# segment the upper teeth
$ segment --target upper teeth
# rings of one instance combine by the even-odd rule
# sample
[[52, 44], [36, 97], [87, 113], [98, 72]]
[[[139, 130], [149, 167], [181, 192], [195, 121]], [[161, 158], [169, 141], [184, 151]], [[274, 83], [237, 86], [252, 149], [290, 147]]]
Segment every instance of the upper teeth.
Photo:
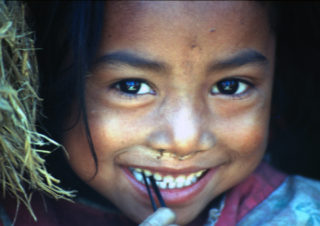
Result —
[[[153, 175], [154, 179], [156, 180], [156, 184], [162, 189], [170, 189], [181, 188], [192, 185], [196, 182], [198, 178], [202, 176], [205, 171], [206, 170], [201, 170], [196, 172], [185, 175], [182, 174], [175, 177], [171, 175], [161, 175], [160, 173], [156, 172], [152, 172], [148, 170], [139, 168], [130, 168], [130, 169], [136, 180], [137, 180], [142, 183], [144, 183], [142, 172], [144, 172], [144, 173], [147, 177]], [[149, 180], [147, 180], [148, 182], [149, 184]]]

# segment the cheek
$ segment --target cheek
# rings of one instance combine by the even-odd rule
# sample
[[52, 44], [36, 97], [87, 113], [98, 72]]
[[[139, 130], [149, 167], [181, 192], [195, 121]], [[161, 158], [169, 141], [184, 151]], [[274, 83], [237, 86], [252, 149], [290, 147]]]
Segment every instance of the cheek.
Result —
[[250, 114], [240, 115], [229, 120], [225, 119], [224, 122], [224, 129], [220, 134], [220, 147], [228, 157], [228, 164], [226, 164], [224, 170], [221, 171], [219, 176], [220, 180], [218, 179], [220, 185], [219, 190], [224, 191], [234, 186], [253, 172], [260, 163], [265, 151], [267, 142], [268, 132], [268, 113], [264, 112], [253, 112]]
[[224, 139], [225, 143], [232, 152], [237, 155], [241, 157], [245, 157], [252, 158], [259, 156], [264, 153], [266, 146], [268, 135], [268, 126], [269, 118], [268, 114], [262, 112], [258, 115], [255, 111], [254, 113], [244, 116], [240, 116], [233, 119], [229, 119], [227, 123], [227, 130], [223, 132]]
[[[122, 123], [115, 119], [110, 120], [111, 116], [107, 112], [94, 110], [88, 111], [88, 119], [91, 137], [94, 148], [94, 152], [96, 155], [98, 162], [98, 172], [102, 166], [108, 166], [112, 167], [112, 161], [114, 156], [114, 152], [118, 150], [123, 146], [125, 146], [127, 141], [122, 134], [128, 134], [126, 122], [122, 121]], [[85, 181], [92, 179], [96, 171], [96, 164], [94, 160], [94, 157], [88, 142], [88, 138], [83, 121], [80, 119], [78, 123], [70, 130], [65, 134], [63, 143], [68, 153], [68, 159], [71, 166], [76, 173]]]
[[267, 130], [265, 126], [260, 124], [256, 124], [258, 125], [248, 125], [243, 127], [243, 130], [237, 132], [239, 133], [235, 135], [238, 136], [237, 143], [236, 145], [240, 148], [238, 149], [241, 150], [239, 154], [242, 155], [250, 155], [255, 153], [255, 152], [259, 153], [264, 151], [266, 145], [267, 137]]
[[77, 123], [77, 125], [75, 126], [64, 135], [63, 145], [64, 145], [68, 153], [67, 157], [71, 167], [82, 179], [86, 180], [90, 178], [94, 175], [95, 171], [95, 165], [94, 160], [89, 147], [86, 134], [84, 129], [82, 123]]
[[[114, 163], [114, 159], [117, 154], [133, 140], [129, 137], [122, 134], [133, 134], [129, 131], [130, 129], [125, 122], [115, 119], [110, 120], [109, 114], [103, 114], [102, 112], [96, 113], [89, 112], [88, 119], [92, 141], [94, 148], [94, 152], [97, 158], [97, 164], [95, 163], [93, 154], [89, 145], [87, 136], [83, 122], [81, 121], [65, 135], [64, 143], [63, 143], [67, 150], [69, 163], [78, 176], [85, 181], [90, 181], [90, 183], [99, 183], [105, 181], [100, 179], [102, 171], [105, 178], [112, 178]], [[96, 172], [99, 174], [92, 180]]]
[[124, 115], [120, 112], [104, 111], [100, 111], [95, 113], [91, 113], [89, 116], [90, 128], [92, 135], [95, 146], [96, 144], [97, 151], [102, 158], [106, 157], [114, 152], [117, 152], [133, 143], [137, 142], [142, 135], [144, 130], [139, 128], [146, 127], [141, 121], [137, 115]]

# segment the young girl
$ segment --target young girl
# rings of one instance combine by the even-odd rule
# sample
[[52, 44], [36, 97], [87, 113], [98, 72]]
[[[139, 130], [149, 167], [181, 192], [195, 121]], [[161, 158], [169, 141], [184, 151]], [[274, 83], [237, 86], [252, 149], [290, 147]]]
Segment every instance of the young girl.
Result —
[[[280, 78], [275, 72], [277, 63], [277, 41], [280, 33], [278, 8], [271, 3], [219, 1], [118, 1], [114, 2], [70, 3], [65, 5], [29, 4], [37, 25], [38, 46], [45, 49], [39, 51], [39, 64], [41, 76], [41, 95], [44, 99], [45, 128], [55, 139], [63, 144], [67, 152], [67, 161], [76, 175], [98, 194], [110, 201], [110, 205], [100, 206], [101, 202], [93, 202], [80, 196], [75, 203], [54, 200], [35, 195], [31, 204], [38, 219], [35, 223], [21, 205], [15, 220], [17, 225], [133, 225], [143, 222], [147, 225], [166, 225], [172, 223], [183, 225], [320, 225], [320, 183], [306, 178], [286, 175], [277, 171], [262, 161], [266, 153], [268, 139], [273, 83]], [[154, 176], [164, 200], [170, 209], [161, 209], [148, 218], [153, 212], [141, 173]], [[14, 218], [15, 205], [13, 201], [6, 199], [1, 220]], [[68, 175], [68, 170], [63, 168], [64, 161], [54, 156], [48, 163]], [[76, 176], [63, 175], [70, 179]], [[45, 33], [45, 27], [50, 29]], [[72, 189], [69, 183], [66, 187]]]

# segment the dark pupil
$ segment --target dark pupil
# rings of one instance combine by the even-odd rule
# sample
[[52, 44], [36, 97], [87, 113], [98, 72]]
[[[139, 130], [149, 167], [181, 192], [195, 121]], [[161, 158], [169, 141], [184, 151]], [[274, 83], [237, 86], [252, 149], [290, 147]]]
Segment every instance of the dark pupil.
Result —
[[232, 94], [236, 93], [239, 84], [238, 81], [234, 80], [224, 80], [226, 81], [222, 81], [217, 84], [219, 91], [223, 94]]
[[120, 89], [121, 91], [126, 93], [135, 94], [139, 91], [141, 84], [141, 82], [140, 81], [132, 80], [125, 80], [127, 81], [122, 81], [119, 83], [120, 87]]

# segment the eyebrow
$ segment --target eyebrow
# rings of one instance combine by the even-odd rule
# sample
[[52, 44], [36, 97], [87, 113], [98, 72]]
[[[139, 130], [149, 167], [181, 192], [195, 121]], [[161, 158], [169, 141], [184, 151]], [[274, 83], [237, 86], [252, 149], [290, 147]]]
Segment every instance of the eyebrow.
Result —
[[240, 67], [249, 64], [256, 64], [260, 66], [264, 66], [268, 64], [269, 62], [266, 56], [265, 56], [261, 53], [257, 51], [252, 49], [247, 49], [249, 50], [243, 50], [231, 57], [217, 62], [217, 61], [212, 62], [209, 66], [209, 70], [210, 72], [218, 70], [229, 69]]
[[167, 71], [168, 67], [165, 63], [147, 59], [136, 54], [131, 53], [126, 51], [118, 51], [110, 53], [109, 53], [100, 57], [95, 61], [94, 66], [97, 67], [100, 65], [105, 65], [109, 66], [116, 65], [120, 65], [135, 67], [140, 69], [149, 70], [157, 72]]
[[[104, 55], [100, 57], [95, 61], [94, 66], [98, 67], [101, 65], [111, 66], [114, 65], [121, 65], [134, 67], [145, 70], [149, 70], [157, 72], [168, 72], [169, 67], [166, 63], [147, 59], [136, 54], [126, 51], [116, 51]], [[268, 65], [268, 59], [261, 53], [253, 49], [248, 49], [239, 52], [229, 58], [223, 60], [215, 61], [209, 64], [209, 72], [212, 72], [218, 70], [230, 69], [240, 67], [249, 64], [256, 64], [262, 66]]]

